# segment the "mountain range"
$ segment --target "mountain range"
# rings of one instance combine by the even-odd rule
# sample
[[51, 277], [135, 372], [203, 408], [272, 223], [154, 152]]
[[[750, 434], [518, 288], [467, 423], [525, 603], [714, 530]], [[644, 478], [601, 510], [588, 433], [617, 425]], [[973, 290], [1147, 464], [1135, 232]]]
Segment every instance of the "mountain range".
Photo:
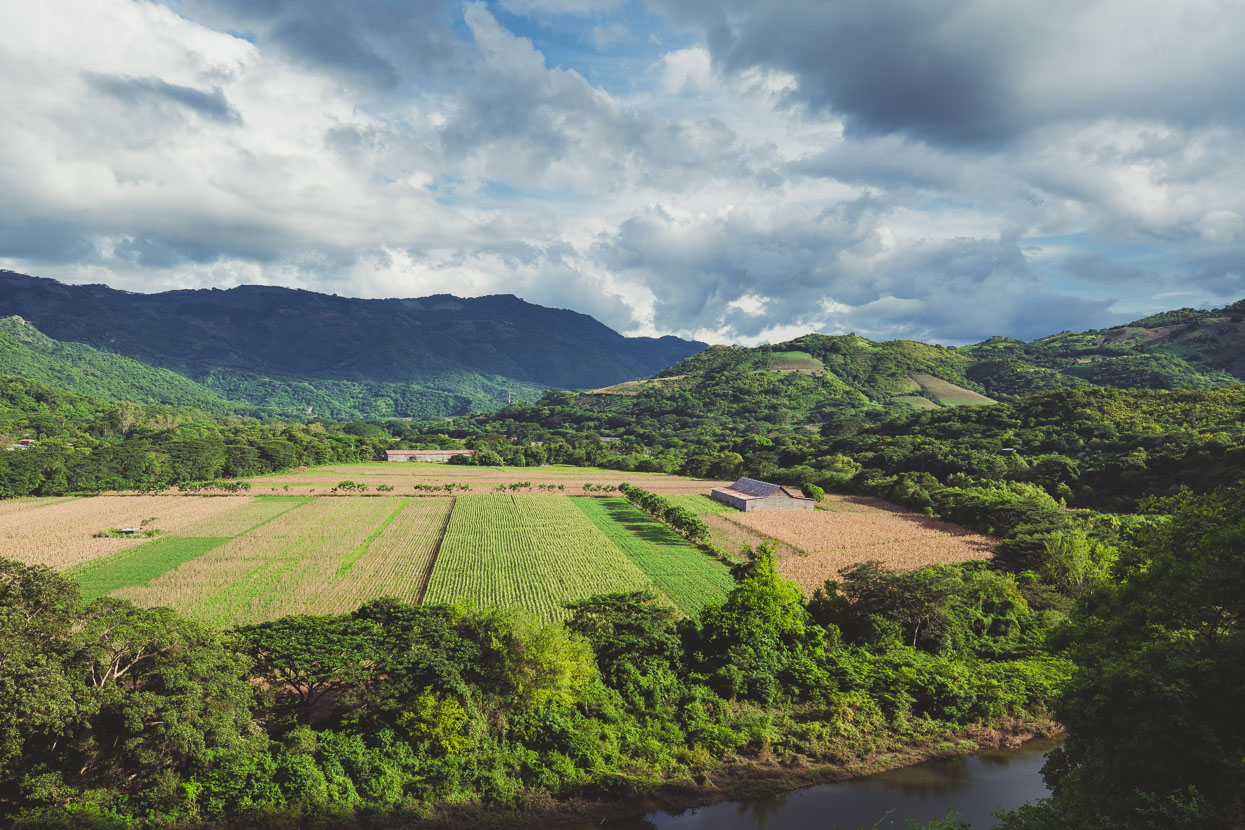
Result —
[[94, 380], [127, 373], [147, 374], [132, 363], [117, 363], [117, 357], [174, 373], [202, 387], [196, 391], [166, 374], [154, 373], [147, 398], [158, 397], [159, 377], [176, 399], [144, 402], [188, 403], [215, 411], [265, 412], [285, 417], [372, 418], [392, 416], [426, 418], [494, 408], [512, 398], [532, 399], [548, 388], [589, 388], [650, 375], [703, 348], [705, 344], [672, 337], [624, 337], [583, 313], [534, 305], [507, 294], [468, 299], [445, 295], [411, 299], [364, 300], [269, 286], [243, 286], [227, 290], [183, 290], [149, 294], [125, 292], [100, 285], [72, 285], [0, 270], [0, 316], [18, 316], [51, 341], [17, 333], [18, 323], [9, 323], [0, 370], [19, 374], [39, 364], [48, 375], [37, 379], [85, 393], [127, 399], [134, 392], [123, 380], [112, 393], [55, 367], [64, 359], [79, 370], [88, 363], [96, 370]]
[[1053, 389], [1092, 385], [1125, 388], [1203, 388], [1238, 383], [1245, 378], [1245, 300], [1218, 310], [1178, 309], [1106, 329], [1058, 333], [1030, 342], [1000, 337], [956, 349], [904, 340], [878, 342], [852, 335], [808, 335], [785, 343], [756, 347], [712, 346], [673, 337], [629, 339], [584, 314], [539, 306], [506, 294], [470, 299], [442, 295], [412, 299], [365, 300], [266, 286], [137, 294], [98, 285], [73, 285], [0, 270], [0, 371], [97, 398], [194, 407], [218, 414], [334, 419], [434, 418], [500, 409], [510, 400], [533, 401], [550, 388], [581, 390], [573, 399], [582, 416], [630, 413], [677, 417], [712, 408], [722, 416], [751, 422], [764, 409], [766, 422], [816, 428], [842, 417], [883, 417], [916, 409], [989, 403]]

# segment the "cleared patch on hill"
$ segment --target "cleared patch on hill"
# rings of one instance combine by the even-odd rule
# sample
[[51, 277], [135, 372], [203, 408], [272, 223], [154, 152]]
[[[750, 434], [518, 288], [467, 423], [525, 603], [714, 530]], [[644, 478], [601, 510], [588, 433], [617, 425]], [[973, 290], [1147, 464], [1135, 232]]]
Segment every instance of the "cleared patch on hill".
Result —
[[937, 404], [925, 397], [914, 395], [904, 395], [891, 398], [891, 403], [907, 406], [915, 409], [926, 410], [932, 410], [940, 408]]
[[767, 368], [774, 371], [783, 372], [792, 372], [811, 375], [819, 375], [824, 373], [824, 363], [805, 351], [785, 351], [772, 353]]
[[614, 395], [631, 396], [638, 395], [644, 386], [659, 386], [671, 382], [683, 379], [685, 375], [674, 376], [627, 381], [609, 386], [587, 391], [586, 395]]
[[985, 396], [932, 375], [921, 373], [913, 373], [908, 376], [940, 406], [964, 406], [985, 405], [997, 403], [994, 399]]

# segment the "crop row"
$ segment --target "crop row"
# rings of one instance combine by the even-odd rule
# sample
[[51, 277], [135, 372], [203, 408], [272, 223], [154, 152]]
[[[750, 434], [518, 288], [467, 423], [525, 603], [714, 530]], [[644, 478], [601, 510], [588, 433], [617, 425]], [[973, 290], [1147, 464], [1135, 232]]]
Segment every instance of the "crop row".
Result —
[[484, 605], [525, 608], [538, 618], [547, 621], [565, 618], [565, 603], [599, 593], [655, 589], [650, 579], [566, 497], [548, 495], [466, 495], [457, 499], [423, 599], [429, 603], [450, 603], [463, 598]]
[[695, 617], [706, 604], [723, 600], [728, 592], [734, 588], [734, 581], [727, 566], [684, 539], [663, 524], [649, 517], [623, 498], [581, 498], [571, 500], [601, 531], [665, 593], [684, 614]]
[[143, 585], [117, 591], [112, 595], [130, 599], [141, 605], [170, 605], [202, 620], [223, 625], [256, 622], [296, 613], [313, 613], [321, 609], [326, 589], [336, 576], [343, 560], [359, 547], [400, 503], [394, 498], [371, 499], [312, 499], [295, 506]]

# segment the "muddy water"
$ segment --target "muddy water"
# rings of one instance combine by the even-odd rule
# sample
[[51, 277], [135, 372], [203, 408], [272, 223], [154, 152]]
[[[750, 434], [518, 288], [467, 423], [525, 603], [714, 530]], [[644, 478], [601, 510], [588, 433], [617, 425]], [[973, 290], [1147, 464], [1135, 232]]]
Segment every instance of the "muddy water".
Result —
[[934, 761], [866, 777], [748, 801], [726, 802], [673, 814], [662, 812], [584, 826], [616, 830], [854, 830], [873, 826], [903, 828], [908, 818], [920, 823], [945, 816], [951, 809], [977, 830], [992, 826], [994, 810], [1011, 809], [1049, 794], [1039, 774], [1046, 752], [1058, 745], [1058, 740], [1037, 739], [1012, 750], [990, 752], [968, 757]]

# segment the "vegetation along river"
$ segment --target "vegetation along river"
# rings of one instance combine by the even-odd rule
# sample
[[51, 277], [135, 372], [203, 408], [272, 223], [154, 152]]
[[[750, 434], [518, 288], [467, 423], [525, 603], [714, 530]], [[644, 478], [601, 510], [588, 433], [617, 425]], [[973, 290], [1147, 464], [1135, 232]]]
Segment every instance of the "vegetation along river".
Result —
[[903, 828], [909, 818], [919, 823], [946, 816], [951, 809], [976, 830], [992, 827], [996, 809], [1011, 809], [1049, 794], [1040, 774], [1046, 753], [1058, 745], [1060, 739], [1035, 739], [1014, 750], [993, 751], [971, 756], [937, 760], [869, 776], [746, 801], [724, 802], [675, 814], [660, 812], [584, 826], [618, 830], [855, 830], [859, 828]]

